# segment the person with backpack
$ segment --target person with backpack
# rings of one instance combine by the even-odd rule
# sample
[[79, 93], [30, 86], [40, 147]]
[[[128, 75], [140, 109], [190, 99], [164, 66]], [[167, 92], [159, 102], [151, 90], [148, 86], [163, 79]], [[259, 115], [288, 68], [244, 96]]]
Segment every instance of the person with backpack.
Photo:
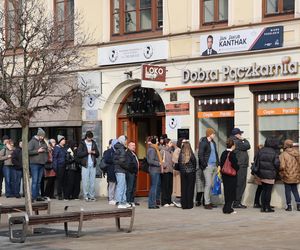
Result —
[[[0, 198], [2, 195], [2, 185], [4, 177], [3, 168], [4, 164], [4, 160], [0, 160]], [[6, 135], [5, 134], [2, 138], [2, 142], [0, 144], [0, 151], [5, 148], [5, 145], [10, 138]]]
[[107, 150], [103, 152], [103, 156], [102, 163], [100, 163], [100, 168], [102, 164], [104, 166], [100, 169], [107, 174], [107, 183], [108, 197], [108, 201], [109, 205], [116, 205], [115, 193], [116, 187], [116, 178], [114, 164], [113, 159], [115, 151], [115, 150], [114, 146], [118, 143], [118, 139], [111, 139], [109, 142], [109, 146]]
[[10, 140], [6, 140], [5, 145], [5, 146], [0, 152], [0, 160], [3, 161], [4, 161], [3, 171], [5, 180], [5, 194], [6, 198], [10, 198], [14, 197], [14, 191], [13, 189], [15, 184], [14, 182], [13, 175], [13, 171], [12, 154], [15, 148], [14, 147]]
[[235, 149], [235, 145], [233, 140], [229, 138], [226, 143], [226, 150], [222, 152], [220, 159], [220, 163], [222, 175], [222, 179], [224, 188], [224, 193], [225, 203], [223, 207], [223, 213], [226, 214], [230, 214], [235, 212], [233, 208], [232, 207], [236, 197], [237, 175], [228, 175], [230, 174], [224, 172], [225, 164], [230, 164], [230, 168], [231, 167], [237, 172], [239, 169], [239, 165], [238, 167], [236, 155], [234, 151]]

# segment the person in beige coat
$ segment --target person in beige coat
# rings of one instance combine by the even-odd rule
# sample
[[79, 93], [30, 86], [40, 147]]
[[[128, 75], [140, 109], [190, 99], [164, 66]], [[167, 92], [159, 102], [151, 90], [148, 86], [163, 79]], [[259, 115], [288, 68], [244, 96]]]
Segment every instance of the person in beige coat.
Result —
[[300, 199], [297, 187], [297, 184], [300, 183], [300, 164], [299, 151], [295, 148], [293, 148], [293, 141], [291, 140], [285, 140], [284, 145], [284, 150], [282, 154], [280, 156], [280, 175], [285, 187], [285, 193], [287, 206], [286, 211], [292, 211], [291, 198], [291, 193], [293, 193], [295, 200], [297, 204], [297, 210], [300, 211]]
[[178, 166], [178, 162], [179, 156], [181, 150], [182, 140], [184, 139], [180, 138], [179, 138], [176, 144], [174, 142], [173, 144], [175, 147], [175, 149], [172, 156], [172, 162], [174, 163], [173, 178], [173, 196], [175, 196], [173, 202], [175, 206], [181, 208], [181, 199], [180, 201], [181, 195], [181, 185], [180, 172], [178, 167], [176, 170], [176, 166]]

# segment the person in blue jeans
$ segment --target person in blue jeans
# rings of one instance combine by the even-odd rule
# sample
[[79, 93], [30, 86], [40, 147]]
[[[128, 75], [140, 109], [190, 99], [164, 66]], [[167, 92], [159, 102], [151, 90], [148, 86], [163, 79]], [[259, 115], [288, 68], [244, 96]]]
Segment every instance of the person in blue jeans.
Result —
[[96, 167], [97, 159], [99, 156], [99, 151], [96, 143], [93, 139], [94, 135], [93, 135], [92, 131], [87, 131], [84, 138], [79, 145], [78, 149], [77, 150], [77, 156], [79, 163], [82, 167], [82, 184], [83, 190], [84, 200], [88, 202], [91, 201], [96, 201], [95, 196], [95, 189]]
[[45, 137], [45, 132], [42, 128], [38, 128], [37, 134], [30, 140], [28, 146], [29, 156], [30, 168], [32, 180], [31, 188], [32, 194], [32, 200], [35, 201], [41, 201], [45, 200], [40, 195], [41, 182], [44, 171], [44, 167], [48, 159], [48, 148], [46, 143], [44, 139]]
[[115, 169], [115, 173], [117, 181], [115, 196], [117, 204], [118, 204], [118, 208], [126, 208], [131, 206], [128, 202], [127, 204], [126, 192], [127, 188], [126, 183], [126, 172], [127, 174], [129, 168], [128, 165], [126, 154], [127, 136], [123, 135], [118, 138], [118, 143], [116, 143], [114, 147], [115, 149], [114, 155], [113, 157], [113, 161]]
[[150, 188], [148, 200], [148, 208], [151, 209], [157, 209], [160, 207], [156, 204], [156, 200], [158, 191], [158, 186], [160, 181], [161, 167], [162, 163], [162, 159], [157, 142], [157, 138], [152, 138], [151, 140], [151, 144], [148, 145], [147, 156], [147, 161], [149, 165], [149, 171], [151, 183]]
[[0, 160], [5, 162], [4, 163], [3, 169], [3, 173], [5, 180], [5, 194], [6, 198], [9, 198], [14, 197], [13, 188], [15, 185], [13, 179], [13, 164], [11, 159], [14, 148], [13, 143], [8, 139], [3, 143], [5, 143], [5, 147], [0, 151]]

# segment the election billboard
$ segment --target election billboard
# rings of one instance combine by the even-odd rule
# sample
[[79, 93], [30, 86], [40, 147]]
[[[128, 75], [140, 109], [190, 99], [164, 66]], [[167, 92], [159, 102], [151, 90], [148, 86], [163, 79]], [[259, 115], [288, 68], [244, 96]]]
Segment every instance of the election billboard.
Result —
[[266, 27], [224, 32], [220, 33], [207, 34], [200, 36], [200, 52], [202, 56], [207, 56], [233, 52], [242, 51], [260, 50], [281, 47], [283, 46], [283, 26], [275, 26], [273, 27]]

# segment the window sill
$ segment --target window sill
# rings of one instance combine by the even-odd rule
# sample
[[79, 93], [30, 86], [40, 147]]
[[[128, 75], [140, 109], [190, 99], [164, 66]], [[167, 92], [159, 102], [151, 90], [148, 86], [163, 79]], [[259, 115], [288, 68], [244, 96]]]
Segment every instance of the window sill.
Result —
[[139, 38], [146, 38], [155, 36], [159, 36], [162, 35], [162, 30], [157, 30], [155, 31], [147, 31], [135, 32], [123, 34], [122, 35], [116, 34], [112, 34], [111, 37], [111, 41], [118, 41], [129, 40]]
[[294, 13], [290, 14], [280, 13], [276, 14], [265, 14], [262, 19], [262, 22], [277, 21], [289, 20], [293, 20], [295, 18]]
[[224, 21], [220, 22], [215, 22], [205, 23], [201, 23], [200, 28], [202, 30], [208, 30], [221, 28], [223, 27], [227, 27], [228, 25], [228, 21]]

